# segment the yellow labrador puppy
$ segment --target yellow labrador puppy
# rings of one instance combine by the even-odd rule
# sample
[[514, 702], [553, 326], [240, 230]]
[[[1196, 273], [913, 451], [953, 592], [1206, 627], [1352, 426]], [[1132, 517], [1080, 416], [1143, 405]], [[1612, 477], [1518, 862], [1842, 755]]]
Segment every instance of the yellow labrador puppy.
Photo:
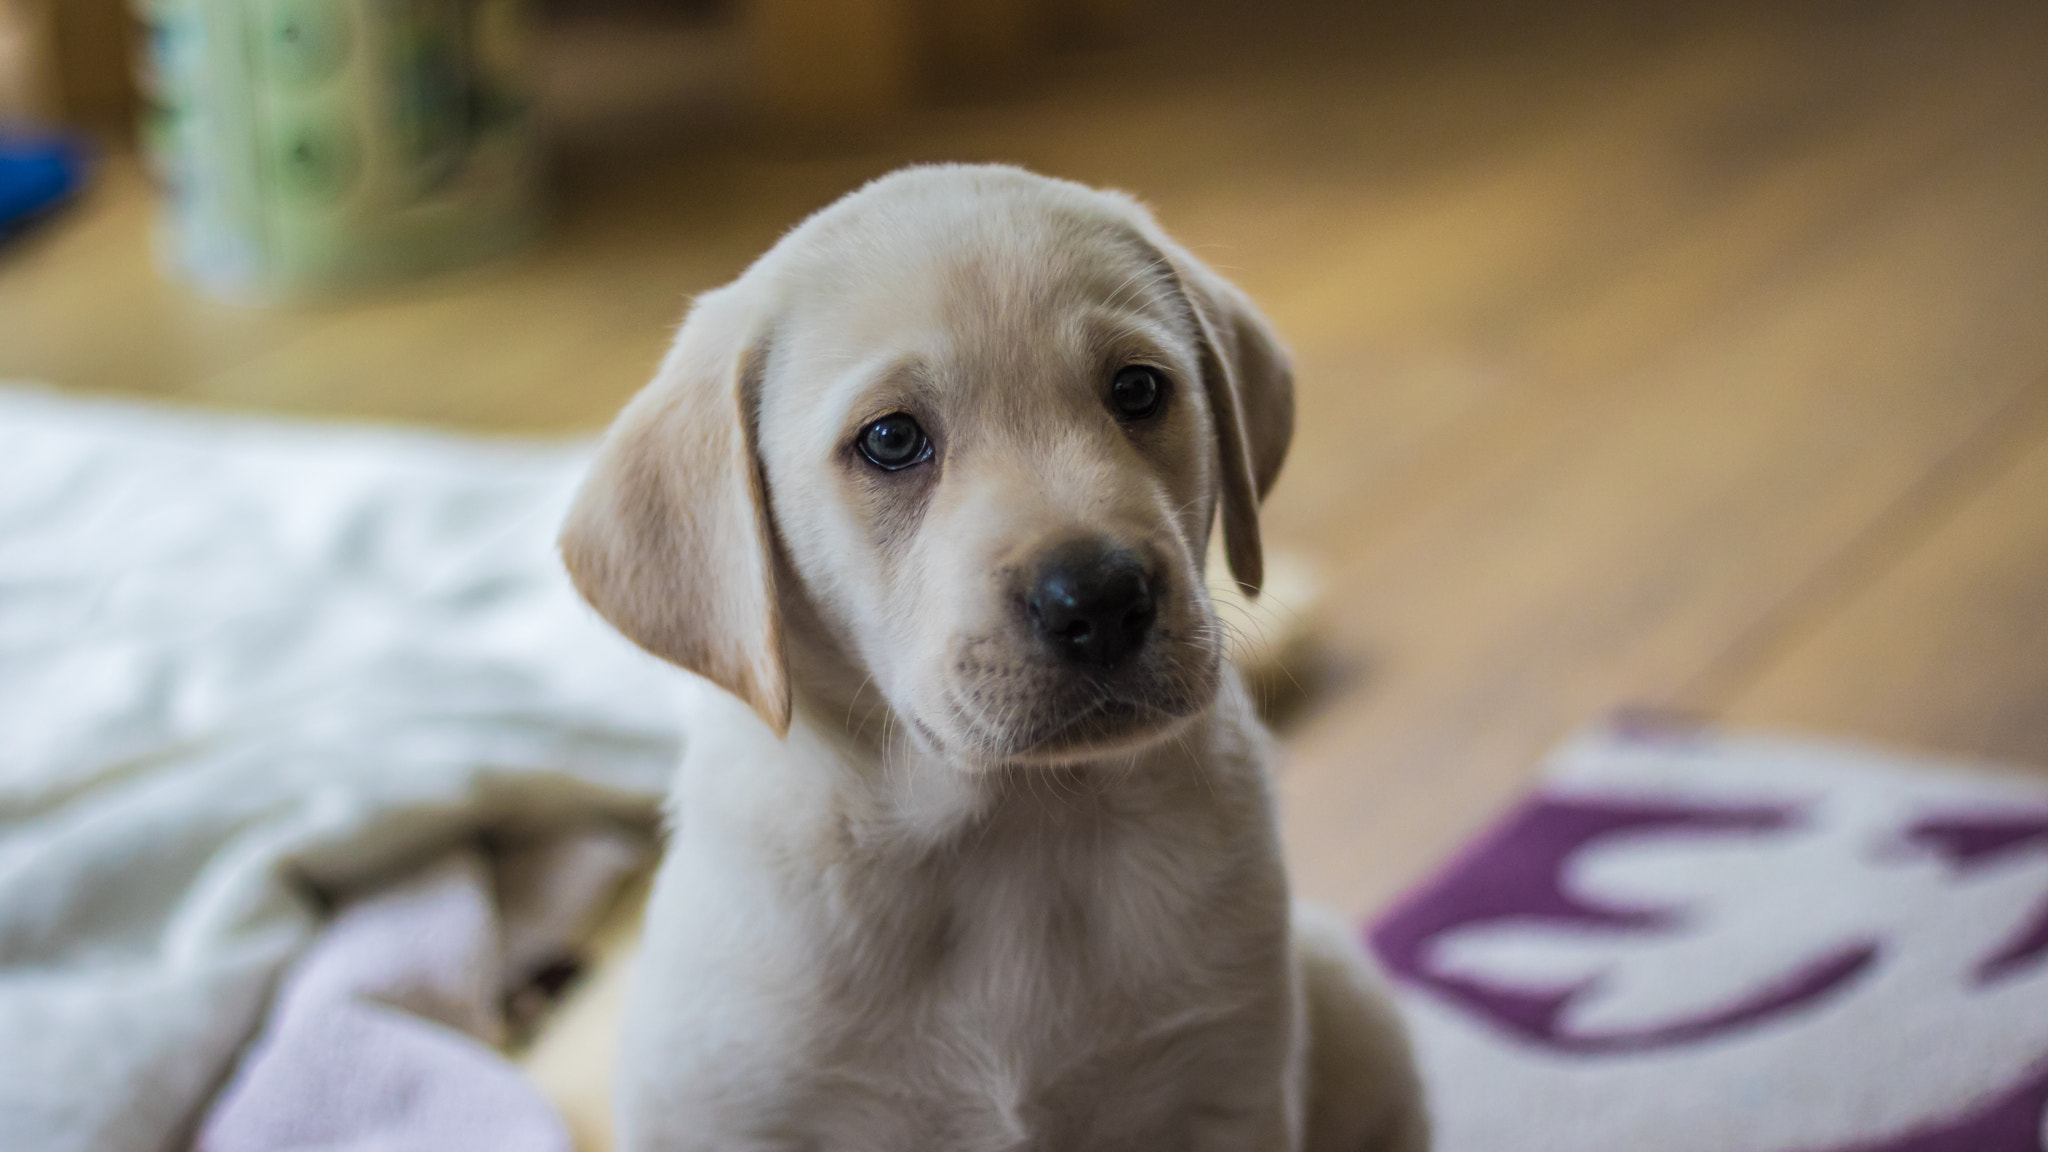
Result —
[[579, 590], [623, 634], [702, 678], [671, 800], [672, 838], [653, 895], [622, 1051], [618, 1119], [628, 1152], [691, 1150], [1414, 1152], [1428, 1143], [1418, 1087], [1396, 1017], [1342, 926], [1291, 913], [1266, 770], [1270, 747], [1223, 652], [1200, 564], [1219, 518], [1232, 575], [1251, 591], [1262, 576], [1258, 510], [1291, 438], [1292, 392], [1286, 356], [1247, 299], [1172, 243], [1133, 200], [1006, 167], [911, 168], [869, 184], [797, 227], [737, 281], [698, 299], [657, 377], [618, 418], [563, 531], [562, 550]]

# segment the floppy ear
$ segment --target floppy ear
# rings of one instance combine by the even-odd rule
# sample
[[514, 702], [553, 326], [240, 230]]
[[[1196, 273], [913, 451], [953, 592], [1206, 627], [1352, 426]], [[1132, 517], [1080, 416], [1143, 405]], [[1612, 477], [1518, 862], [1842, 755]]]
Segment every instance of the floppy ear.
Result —
[[1291, 439], [1294, 421], [1293, 373], [1288, 355], [1265, 319], [1245, 294], [1155, 231], [1152, 239], [1168, 260], [1192, 311], [1200, 334], [1203, 382], [1217, 436], [1225, 553], [1233, 577], [1248, 596], [1257, 597], [1263, 578], [1263, 557], [1259, 525], [1259, 507], [1277, 479]]
[[699, 297], [655, 378], [625, 408], [604, 439], [560, 535], [561, 553], [575, 586], [606, 620], [641, 647], [718, 684], [749, 704], [777, 733], [786, 733], [790, 718], [789, 689], [774, 582], [764, 482], [755, 446], [753, 404], [765, 355], [766, 324], [740, 292], [730, 287]]

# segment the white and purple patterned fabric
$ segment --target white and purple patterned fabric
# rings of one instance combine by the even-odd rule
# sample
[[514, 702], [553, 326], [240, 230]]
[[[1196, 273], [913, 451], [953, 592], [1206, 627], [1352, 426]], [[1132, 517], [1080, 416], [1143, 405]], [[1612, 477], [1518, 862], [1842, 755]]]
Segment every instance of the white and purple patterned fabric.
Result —
[[1949, 766], [1918, 765], [1844, 746], [1669, 731], [1585, 736], [1555, 755], [1544, 786], [1372, 927], [1370, 941], [1395, 981], [1411, 1024], [1445, 1152], [2042, 1152], [2048, 1144], [2048, 779]]

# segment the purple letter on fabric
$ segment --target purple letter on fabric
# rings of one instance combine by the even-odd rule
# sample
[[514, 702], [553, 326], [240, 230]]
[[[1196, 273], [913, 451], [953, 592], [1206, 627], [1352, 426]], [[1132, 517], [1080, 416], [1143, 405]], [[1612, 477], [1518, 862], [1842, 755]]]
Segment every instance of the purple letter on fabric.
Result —
[[[1923, 819], [1907, 830], [1907, 841], [1936, 853], [1959, 872], [1971, 871], [2011, 852], [2048, 844], [2048, 814], [2011, 814], [1953, 815]], [[1978, 965], [1975, 976], [1978, 985], [1990, 983], [2048, 953], [2048, 900], [2044, 900], [2026, 926], [2004, 947]]]
[[1692, 1042], [1784, 1015], [1824, 997], [1868, 969], [1877, 956], [1876, 944], [1862, 941], [1816, 957], [1726, 1007], [1699, 1016], [1632, 1031], [1584, 1034], [1566, 1029], [1562, 1018], [1573, 999], [1591, 988], [1591, 981], [1550, 994], [1501, 987], [1432, 969], [1427, 950], [1437, 938], [1471, 925], [1502, 921], [1639, 932], [1667, 932], [1683, 927], [1682, 910], [1603, 907], [1564, 890], [1563, 870], [1570, 857], [1598, 841], [1622, 835], [1692, 835], [1773, 831], [1794, 825], [1796, 812], [1780, 806], [1720, 807], [1664, 802], [1595, 801], [1538, 796], [1524, 803], [1438, 877], [1395, 907], [1370, 933], [1371, 944], [1389, 970], [1399, 978], [1437, 993], [1522, 1040], [1558, 1051], [1586, 1054], [1643, 1050]]

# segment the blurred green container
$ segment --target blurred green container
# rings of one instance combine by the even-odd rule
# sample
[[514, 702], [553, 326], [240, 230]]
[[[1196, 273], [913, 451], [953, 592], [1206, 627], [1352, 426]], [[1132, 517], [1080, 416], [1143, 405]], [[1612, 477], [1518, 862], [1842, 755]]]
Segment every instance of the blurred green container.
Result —
[[526, 60], [531, 18], [524, 0], [136, 0], [150, 39], [143, 70], [145, 138], [166, 192], [165, 255], [176, 272], [215, 294], [246, 300], [285, 299], [343, 292], [469, 264], [511, 250], [532, 235], [538, 216], [538, 167], [529, 113]]

